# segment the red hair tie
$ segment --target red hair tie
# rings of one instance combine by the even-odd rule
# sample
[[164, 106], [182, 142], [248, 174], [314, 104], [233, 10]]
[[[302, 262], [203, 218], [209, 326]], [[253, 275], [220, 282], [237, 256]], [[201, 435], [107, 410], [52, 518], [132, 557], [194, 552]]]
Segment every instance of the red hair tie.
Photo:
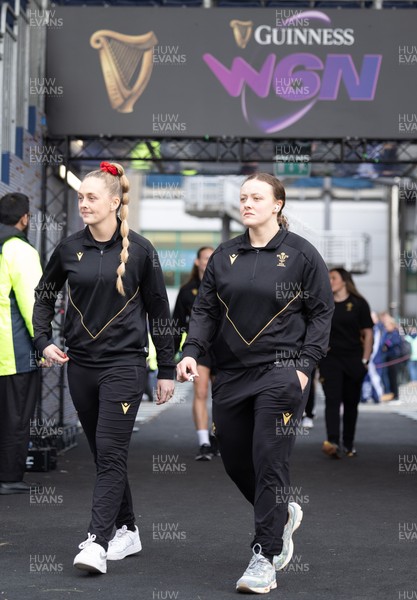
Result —
[[100, 170], [104, 172], [107, 172], [115, 176], [118, 176], [119, 174], [117, 168], [113, 165], [107, 162], [101, 162], [100, 166]]

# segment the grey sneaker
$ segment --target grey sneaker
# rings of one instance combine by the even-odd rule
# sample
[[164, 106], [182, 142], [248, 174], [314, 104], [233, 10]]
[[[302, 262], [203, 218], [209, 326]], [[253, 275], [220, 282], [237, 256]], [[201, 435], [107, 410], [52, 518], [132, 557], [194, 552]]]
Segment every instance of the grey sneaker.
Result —
[[246, 593], [251, 592], [253, 593], [264, 594], [269, 592], [277, 587], [276, 578], [276, 573], [274, 567], [262, 554], [262, 549], [260, 544], [255, 544], [253, 548], [253, 555], [246, 570], [241, 578], [236, 582], [236, 591]]
[[273, 564], [276, 570], [277, 571], [282, 570], [290, 561], [293, 555], [294, 545], [292, 538], [293, 533], [297, 530], [301, 523], [303, 516], [303, 512], [300, 506], [294, 502], [290, 502], [288, 505], [288, 520], [285, 526], [282, 538], [283, 540], [283, 546], [281, 554], [273, 557]]

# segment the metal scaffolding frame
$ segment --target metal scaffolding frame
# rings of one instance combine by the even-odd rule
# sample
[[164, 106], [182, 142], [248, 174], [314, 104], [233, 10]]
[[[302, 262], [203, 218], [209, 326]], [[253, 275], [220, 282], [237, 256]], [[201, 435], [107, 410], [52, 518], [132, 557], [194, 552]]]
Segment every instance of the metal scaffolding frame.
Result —
[[[252, 163], [273, 163], [279, 147], [292, 147], [309, 148], [309, 163], [336, 164], [383, 163], [397, 165], [409, 165], [412, 169], [417, 163], [417, 140], [374, 140], [363, 138], [327, 139], [320, 140], [298, 139], [232, 138], [226, 137], [178, 138], [146, 138], [134, 136], [66, 137], [51, 137], [47, 139], [47, 147], [56, 147], [56, 152], [63, 156], [66, 164], [75, 165], [79, 163], [112, 159], [116, 161], [131, 161], [138, 160], [137, 156], [132, 156], [139, 145], [148, 147], [149, 153], [144, 153], [140, 160], [153, 162], [161, 172], [165, 172], [164, 163], [191, 162], [205, 163], [209, 162]], [[381, 146], [394, 148], [395, 152], [381, 153]], [[157, 153], [155, 149], [155, 141], [159, 144]]]

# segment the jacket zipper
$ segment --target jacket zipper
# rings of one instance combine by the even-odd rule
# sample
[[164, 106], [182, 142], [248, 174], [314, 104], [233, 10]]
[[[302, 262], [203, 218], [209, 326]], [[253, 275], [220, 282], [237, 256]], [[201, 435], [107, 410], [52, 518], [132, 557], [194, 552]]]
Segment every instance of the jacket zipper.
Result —
[[254, 251], [256, 252], [255, 265], [254, 263], [253, 273], [251, 279], [252, 280], [256, 279], [255, 278], [255, 274], [258, 260], [259, 253], [259, 249], [255, 249]]
[[105, 250], [100, 250], [100, 255], [99, 270], [98, 277], [101, 277], [102, 269], [102, 262], [104, 251]]

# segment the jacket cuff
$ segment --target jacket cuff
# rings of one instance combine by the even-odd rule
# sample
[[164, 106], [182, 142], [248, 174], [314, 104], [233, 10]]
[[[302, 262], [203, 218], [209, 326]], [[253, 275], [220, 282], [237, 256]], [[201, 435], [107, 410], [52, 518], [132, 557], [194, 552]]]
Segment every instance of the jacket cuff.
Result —
[[182, 358], [189, 357], [193, 358], [197, 361], [200, 356], [200, 352], [198, 348], [198, 347], [193, 344], [185, 344], [183, 348]]
[[312, 372], [317, 365], [317, 361], [310, 356], [306, 355], [302, 355], [297, 359], [295, 361], [295, 369], [304, 373], [307, 377], [311, 377]]
[[172, 380], [175, 378], [176, 368], [174, 367], [163, 366], [161, 367], [158, 366], [158, 370], [157, 379], [163, 379]]
[[39, 354], [43, 357], [43, 352], [46, 347], [54, 343], [53, 339], [47, 339], [46, 336], [45, 336], [38, 339], [34, 343], [35, 347]]

